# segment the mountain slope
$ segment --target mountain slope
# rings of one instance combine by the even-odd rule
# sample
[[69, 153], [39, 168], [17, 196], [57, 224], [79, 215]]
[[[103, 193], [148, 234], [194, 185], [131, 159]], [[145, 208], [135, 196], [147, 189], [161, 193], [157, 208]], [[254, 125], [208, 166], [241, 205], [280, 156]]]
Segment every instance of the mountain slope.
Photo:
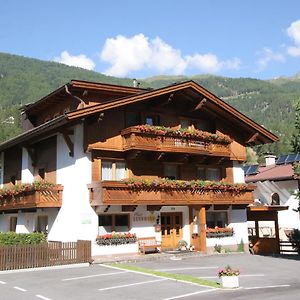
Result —
[[[163, 76], [151, 77], [140, 81], [142, 87], [150, 87], [157, 88], [178, 82], [192, 79], [224, 100], [260, 124], [264, 126], [280, 137], [281, 141], [272, 145], [266, 145], [258, 148], [258, 152], [272, 151], [277, 154], [290, 152], [290, 139], [294, 129], [294, 112], [293, 105], [296, 100], [300, 98], [300, 76], [298, 74], [290, 78], [279, 78], [267, 81], [250, 78], [230, 78], [210, 75], [182, 76]], [[49, 62], [13, 55], [0, 53], [0, 141], [3, 141], [19, 133], [19, 110], [20, 106], [37, 100], [72, 79], [77, 79], [132, 86], [132, 79], [111, 77], [98, 73], [53, 62]], [[15, 117], [15, 121], [12, 125], [10, 116]]]

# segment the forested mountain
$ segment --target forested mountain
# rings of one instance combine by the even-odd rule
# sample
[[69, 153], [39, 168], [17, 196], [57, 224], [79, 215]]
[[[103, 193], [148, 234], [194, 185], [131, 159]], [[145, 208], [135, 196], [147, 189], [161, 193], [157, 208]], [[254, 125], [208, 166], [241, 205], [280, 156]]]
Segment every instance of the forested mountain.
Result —
[[[294, 129], [294, 110], [293, 105], [300, 97], [300, 77], [298, 73], [295, 77], [287, 78], [280, 78], [270, 81], [259, 80], [250, 78], [231, 78], [208, 75], [199, 75], [191, 77], [181, 76], [165, 76], [153, 77], [140, 81], [142, 87], [150, 87], [157, 88], [177, 82], [192, 79], [235, 107], [242, 112], [280, 137], [281, 142], [271, 145], [267, 145], [255, 150], [261, 151], [272, 151], [277, 154], [290, 152], [290, 139]], [[19, 133], [19, 119], [20, 113], [19, 108], [23, 105], [37, 100], [48, 93], [61, 86], [72, 79], [77, 79], [124, 85], [132, 85], [132, 79], [126, 78], [118, 78], [107, 76], [94, 72], [53, 62], [49, 62], [8, 54], [0, 53], [0, 142], [12, 137]]]

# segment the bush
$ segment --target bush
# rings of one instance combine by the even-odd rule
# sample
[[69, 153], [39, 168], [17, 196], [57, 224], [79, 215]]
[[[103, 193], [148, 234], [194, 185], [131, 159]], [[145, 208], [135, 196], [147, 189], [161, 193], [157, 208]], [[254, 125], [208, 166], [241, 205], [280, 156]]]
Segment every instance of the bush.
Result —
[[294, 229], [291, 233], [289, 238], [292, 244], [293, 248], [297, 250], [297, 251], [300, 256], [300, 230], [296, 229]]
[[37, 244], [46, 243], [46, 236], [42, 233], [27, 233], [29, 234], [24, 233], [6, 232], [4, 233], [0, 233], [0, 245], [20, 245], [33, 244]]

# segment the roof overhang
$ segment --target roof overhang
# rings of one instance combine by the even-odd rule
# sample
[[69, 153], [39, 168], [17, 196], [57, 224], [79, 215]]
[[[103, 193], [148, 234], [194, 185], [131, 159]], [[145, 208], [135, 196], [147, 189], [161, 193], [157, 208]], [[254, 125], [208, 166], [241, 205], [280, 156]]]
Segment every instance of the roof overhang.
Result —
[[105, 103], [84, 108], [67, 113], [66, 116], [69, 120], [73, 120], [106, 111], [112, 109], [136, 103], [141, 102], [148, 101], [156, 97], [181, 91], [187, 91], [196, 93], [207, 100], [205, 106], [209, 106], [213, 110], [219, 109], [226, 117], [237, 125], [241, 126], [250, 133], [260, 139], [260, 143], [268, 143], [278, 141], [278, 137], [240, 112], [210, 92], [193, 81], [187, 81], [185, 82], [151, 91], [146, 92], [123, 98]]

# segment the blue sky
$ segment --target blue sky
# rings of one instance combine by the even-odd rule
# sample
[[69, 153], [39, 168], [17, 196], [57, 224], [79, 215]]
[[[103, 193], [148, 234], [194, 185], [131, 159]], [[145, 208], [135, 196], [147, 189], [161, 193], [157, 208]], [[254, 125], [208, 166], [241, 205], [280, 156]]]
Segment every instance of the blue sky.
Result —
[[97, 0], [72, 1], [10, 0], [1, 2], [0, 11], [0, 52], [15, 54], [45, 60], [52, 60], [119, 77], [136, 77], [140, 78], [159, 75], [190, 75], [210, 73], [223, 76], [238, 77], [250, 77], [266, 79], [282, 76], [291, 76], [300, 71], [300, 1], [296, 0], [250, 0], [246, 1], [228, 0], [202, 1], [191, 0], [135, 1], [118, 0], [104, 1]]

